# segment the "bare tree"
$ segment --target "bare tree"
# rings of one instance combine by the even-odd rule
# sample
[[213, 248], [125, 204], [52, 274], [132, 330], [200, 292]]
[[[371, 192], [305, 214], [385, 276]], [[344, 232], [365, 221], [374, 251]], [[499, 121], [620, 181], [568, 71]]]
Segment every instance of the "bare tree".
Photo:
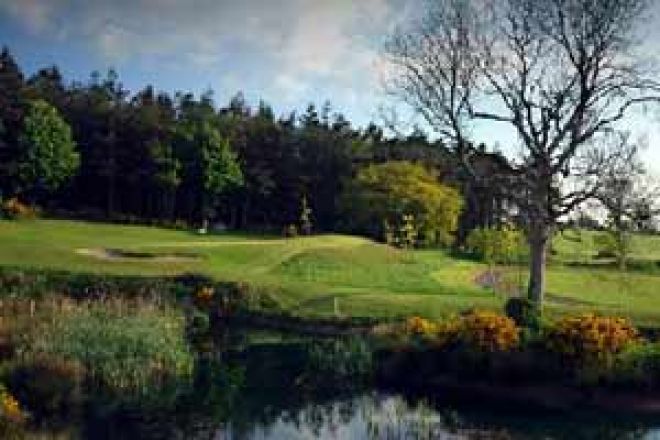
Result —
[[[648, 58], [639, 54], [634, 32], [647, 6], [646, 0], [429, 0], [419, 19], [394, 34], [386, 46], [385, 53], [393, 68], [389, 89], [412, 106], [445, 141], [455, 147], [465, 166], [475, 179], [495, 179], [491, 183], [516, 188], [512, 195], [524, 219], [530, 250], [529, 296], [540, 309], [543, 301], [547, 246], [558, 219], [595, 195], [602, 176], [626, 158], [627, 152], [613, 134], [617, 124], [635, 106], [660, 100], [660, 86], [652, 74]], [[477, 121], [490, 121], [507, 125], [517, 134], [521, 153], [512, 161], [515, 171], [505, 176], [480, 176], [471, 166], [472, 147], [471, 130]]]
[[644, 231], [647, 227], [660, 213], [660, 187], [653, 177], [649, 175], [637, 157], [637, 144], [628, 142], [628, 135], [622, 135], [621, 142], [629, 147], [629, 159], [613, 168], [606, 175], [602, 176], [602, 183], [599, 187], [595, 197], [607, 212], [607, 216], [605, 242], [616, 258], [620, 270], [625, 270], [631, 249], [631, 233], [635, 231]]
[[656, 233], [660, 232], [660, 182], [656, 176], [646, 173], [638, 178], [634, 183], [633, 194], [637, 201], [633, 205], [630, 214], [631, 227], [637, 232], [650, 233]]

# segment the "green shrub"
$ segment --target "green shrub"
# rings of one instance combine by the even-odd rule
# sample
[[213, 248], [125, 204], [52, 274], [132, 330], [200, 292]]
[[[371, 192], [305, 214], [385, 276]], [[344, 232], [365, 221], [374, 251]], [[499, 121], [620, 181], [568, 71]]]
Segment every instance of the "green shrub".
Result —
[[153, 307], [140, 307], [135, 310], [129, 310], [129, 305], [120, 302], [114, 306], [106, 303], [80, 307], [61, 313], [36, 328], [26, 342], [25, 350], [29, 356], [46, 355], [77, 362], [85, 367], [88, 377], [92, 382], [113, 390], [132, 393], [143, 393], [176, 377], [190, 375], [194, 359], [185, 341], [184, 319], [181, 313], [169, 309], [163, 310]]
[[[32, 298], [42, 298], [46, 294], [54, 293], [78, 300], [106, 300], [116, 298], [131, 299], [139, 299], [166, 304], [178, 301], [188, 301], [191, 297], [196, 305], [202, 305], [196, 296], [205, 289], [214, 293], [204, 301], [206, 311], [214, 310], [226, 315], [246, 311], [257, 311], [280, 312], [281, 308], [275, 288], [271, 286], [261, 286], [237, 282], [218, 282], [207, 276], [196, 274], [185, 274], [173, 277], [120, 276], [105, 274], [77, 273], [33, 269], [27, 270], [10, 267], [0, 267], [0, 298], [9, 297], [21, 299]], [[0, 333], [0, 355], [2, 346]]]
[[200, 335], [207, 334], [210, 329], [210, 319], [209, 314], [203, 311], [198, 309], [194, 309], [190, 315], [188, 319], [188, 333], [192, 335]]
[[25, 271], [16, 269], [4, 268], [0, 268], [0, 296], [6, 296], [18, 298], [37, 297], [50, 290], [50, 281], [47, 276], [42, 273], [35, 271]]
[[79, 362], [45, 355], [29, 356], [12, 366], [8, 379], [8, 386], [21, 402], [25, 404], [36, 420], [59, 418], [64, 420], [70, 416], [73, 408], [81, 401], [81, 387], [84, 377], [84, 369]]
[[277, 300], [271, 289], [240, 282], [222, 282], [214, 284], [214, 294], [210, 305], [217, 313], [220, 317], [233, 316], [245, 311], [261, 311], [278, 312], [281, 308]]
[[632, 235], [628, 232], [614, 228], [598, 234], [595, 238], [595, 244], [598, 248], [598, 252], [596, 258], [604, 259], [609, 258], [614, 258], [617, 262], [620, 268], [624, 269], [632, 250]]
[[327, 384], [334, 387], [341, 384], [348, 385], [352, 383], [357, 383], [368, 378], [373, 370], [373, 353], [367, 342], [363, 338], [351, 337], [329, 341], [318, 341], [310, 344], [308, 348], [308, 364], [306, 370], [311, 374], [308, 376], [325, 381], [331, 380]]
[[[435, 244], [431, 238], [435, 233], [431, 230], [425, 232], [420, 229], [413, 214], [404, 214], [399, 221], [393, 224], [387, 219], [383, 220], [383, 238], [386, 244], [406, 249], [410, 249], [420, 245], [429, 246]], [[422, 241], [418, 240], [421, 236], [425, 239]]]
[[645, 343], [634, 345], [620, 354], [616, 361], [610, 380], [619, 384], [640, 386], [645, 388], [658, 389], [660, 386], [660, 343]]
[[282, 235], [287, 238], [293, 238], [298, 237], [299, 233], [298, 228], [295, 224], [289, 224], [283, 228]]
[[111, 297], [125, 297], [161, 298], [170, 295], [174, 298], [181, 289], [186, 291], [190, 290], [185, 283], [189, 275], [174, 278], [164, 277], [123, 276], [103, 274], [81, 273], [33, 269], [25, 269], [13, 267], [0, 267], [0, 296], [27, 297], [40, 297], [48, 293], [54, 293], [63, 294], [78, 299], [99, 299]]
[[530, 332], [535, 335], [538, 335], [541, 331], [544, 324], [542, 315], [533, 302], [527, 298], [513, 297], [508, 299], [505, 305], [505, 314], [516, 322], [517, 325], [526, 331]]
[[312, 210], [309, 204], [306, 196], [303, 196], [301, 201], [300, 224], [300, 231], [305, 235], [311, 235], [313, 226], [312, 219]]
[[479, 228], [472, 231], [468, 236], [466, 242], [466, 247], [467, 251], [488, 264], [499, 263], [513, 263], [520, 259], [524, 254], [524, 238], [522, 233], [514, 228], [506, 226], [500, 229], [486, 228]]

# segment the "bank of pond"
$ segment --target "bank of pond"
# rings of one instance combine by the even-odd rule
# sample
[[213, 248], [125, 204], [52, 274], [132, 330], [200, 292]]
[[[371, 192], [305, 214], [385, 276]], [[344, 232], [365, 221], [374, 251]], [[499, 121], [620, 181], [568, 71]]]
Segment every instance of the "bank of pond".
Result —
[[220, 283], [194, 275], [169, 279], [120, 279], [4, 270], [0, 272], [0, 437], [5, 438], [267, 438], [560, 438], [654, 438], [660, 434], [660, 345], [623, 318], [587, 314], [548, 321], [538, 318], [523, 300], [510, 301], [506, 311], [473, 310], [437, 321], [414, 317], [388, 322], [337, 320], [311, 321], [286, 316], [271, 307], [267, 293], [243, 285]]

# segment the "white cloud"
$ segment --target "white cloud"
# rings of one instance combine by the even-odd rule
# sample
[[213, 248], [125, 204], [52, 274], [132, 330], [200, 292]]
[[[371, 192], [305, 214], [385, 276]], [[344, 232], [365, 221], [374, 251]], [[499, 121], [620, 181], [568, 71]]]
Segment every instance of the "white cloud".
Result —
[[261, 79], [263, 88], [299, 95], [307, 89], [310, 82], [326, 82], [330, 88], [363, 86], [368, 82], [377, 88], [378, 76], [374, 67], [378, 54], [374, 45], [375, 37], [389, 27], [399, 10], [392, 7], [393, 2], [405, 0], [340, 0], [326, 1], [304, 0], [245, 0], [239, 3], [231, 0], [113, 0], [0, 0], [0, 5], [32, 32], [47, 38], [65, 35], [69, 40], [86, 42], [101, 64], [123, 67], [137, 63], [142, 67], [151, 65], [155, 71], [164, 68], [176, 70], [192, 69], [217, 72], [218, 77], [227, 75], [228, 71], [245, 78]]
[[0, 3], [0, 11], [5, 11], [9, 16], [22, 23], [28, 31], [34, 34], [38, 34], [55, 28], [51, 20], [53, 11], [58, 5], [58, 1], [48, 2], [41, 0], [2, 0]]

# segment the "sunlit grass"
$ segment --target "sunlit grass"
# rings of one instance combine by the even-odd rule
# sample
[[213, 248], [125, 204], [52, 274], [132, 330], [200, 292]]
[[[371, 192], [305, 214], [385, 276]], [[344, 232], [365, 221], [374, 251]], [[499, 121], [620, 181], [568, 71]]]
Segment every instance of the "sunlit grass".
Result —
[[[286, 239], [278, 237], [242, 234], [200, 235], [190, 232], [147, 227], [112, 225], [71, 221], [40, 220], [21, 222], [0, 221], [0, 265], [131, 275], [165, 275], [195, 272], [226, 280], [243, 281], [273, 288], [282, 307], [299, 316], [348, 316], [395, 317], [417, 314], [430, 317], [443, 316], [472, 307], [501, 308], [506, 300], [506, 295], [478, 285], [474, 280], [489, 267], [477, 262], [455, 258], [440, 250], [401, 251], [363, 238], [341, 235], [324, 235]], [[557, 236], [553, 244], [554, 252], [548, 272], [548, 310], [554, 313], [565, 313], [585, 309], [630, 316], [643, 323], [660, 323], [660, 271], [632, 271], [622, 274], [611, 268], [594, 266], [582, 267], [571, 264], [592, 264], [597, 250], [593, 239], [596, 233], [585, 230], [578, 236], [573, 230]], [[152, 261], [136, 259], [106, 261], [75, 252], [80, 249], [101, 249], [106, 248], [159, 253], [185, 253], [199, 256], [195, 261]], [[652, 261], [660, 258], [660, 237], [645, 236], [634, 239], [634, 258]], [[526, 267], [505, 268], [514, 286], [524, 286], [527, 279]]]

